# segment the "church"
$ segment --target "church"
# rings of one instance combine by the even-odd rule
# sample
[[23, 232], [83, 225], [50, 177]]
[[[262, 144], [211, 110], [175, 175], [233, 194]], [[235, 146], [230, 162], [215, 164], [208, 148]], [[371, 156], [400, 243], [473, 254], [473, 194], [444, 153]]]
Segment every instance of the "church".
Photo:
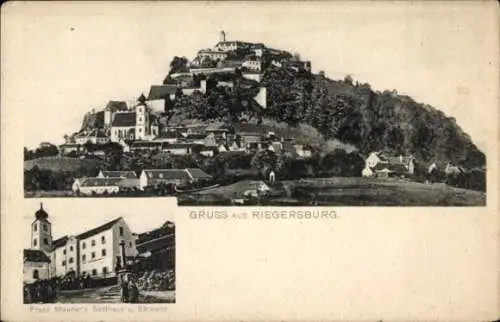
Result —
[[156, 137], [159, 133], [159, 123], [154, 113], [152, 113], [150, 107], [145, 103], [146, 99], [142, 94], [138, 99], [138, 103], [131, 109], [120, 109], [108, 104], [104, 111], [104, 127], [109, 130], [111, 142], [119, 142], [123, 140], [148, 140]]
[[[24, 249], [23, 278], [25, 283], [31, 283], [36, 280], [57, 277], [61, 277], [71, 274], [77, 277], [84, 275], [89, 275], [93, 278], [106, 278], [115, 276], [115, 268], [124, 266], [127, 261], [138, 255], [135, 242], [136, 238], [122, 217], [117, 218], [104, 224], [74, 236], [65, 236], [53, 241], [52, 234], [52, 228], [49, 216], [41, 204], [40, 209], [35, 212], [35, 219], [31, 225], [31, 249]], [[122, 258], [122, 244], [126, 258]]]

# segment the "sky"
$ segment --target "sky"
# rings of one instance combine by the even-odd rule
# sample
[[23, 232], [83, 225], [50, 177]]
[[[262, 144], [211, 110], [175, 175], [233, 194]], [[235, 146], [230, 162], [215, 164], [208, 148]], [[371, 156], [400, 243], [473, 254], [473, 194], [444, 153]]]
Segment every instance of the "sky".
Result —
[[176, 198], [134, 198], [134, 202], [124, 202], [124, 198], [53, 198], [51, 199], [25, 199], [24, 206], [23, 226], [25, 239], [25, 247], [30, 247], [31, 225], [35, 218], [35, 212], [40, 209], [40, 203], [43, 203], [43, 208], [49, 215], [48, 219], [52, 226], [53, 240], [68, 235], [76, 235], [99, 226], [122, 216], [133, 233], [142, 233], [159, 227], [167, 221], [175, 222], [175, 218]]
[[227, 39], [260, 42], [272, 47], [300, 53], [302, 59], [311, 60], [314, 73], [322, 69], [329, 78], [340, 79], [349, 73], [357, 81], [370, 83], [375, 90], [396, 89], [399, 93], [412, 96], [416, 101], [427, 103], [456, 118], [458, 123], [481, 149], [486, 149], [497, 127], [490, 121], [497, 103], [498, 84], [497, 69], [498, 40], [490, 30], [497, 27], [494, 7], [486, 3], [448, 2], [437, 4], [426, 2], [322, 2], [265, 2], [179, 2], [47, 3], [11, 3], [2, 8], [2, 66], [4, 106], [17, 112], [15, 121], [24, 137], [24, 145], [33, 149], [43, 140], [60, 144], [64, 135], [79, 130], [83, 115], [90, 110], [103, 108], [109, 100], [134, 100], [142, 92], [147, 94], [151, 85], [160, 84], [167, 73], [169, 63], [174, 56], [185, 56], [192, 59], [198, 49], [211, 47], [217, 43], [220, 30], [226, 31]]

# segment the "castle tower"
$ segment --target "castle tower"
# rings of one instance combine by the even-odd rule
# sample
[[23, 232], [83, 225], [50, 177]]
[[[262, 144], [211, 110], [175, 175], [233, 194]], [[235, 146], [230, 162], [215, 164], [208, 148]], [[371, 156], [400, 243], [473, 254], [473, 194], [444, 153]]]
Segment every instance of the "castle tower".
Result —
[[226, 33], [223, 31], [221, 31], [220, 34], [220, 42], [225, 42], [226, 40]]
[[144, 95], [142, 94], [138, 100], [139, 104], [137, 104], [135, 109], [136, 111], [136, 120], [135, 139], [141, 140], [145, 139], [149, 134], [149, 113], [148, 113]]
[[40, 208], [35, 214], [35, 220], [32, 224], [31, 231], [31, 248], [41, 250], [50, 255], [52, 248], [52, 243], [51, 224], [48, 220], [48, 213], [43, 209], [43, 205], [41, 202]]

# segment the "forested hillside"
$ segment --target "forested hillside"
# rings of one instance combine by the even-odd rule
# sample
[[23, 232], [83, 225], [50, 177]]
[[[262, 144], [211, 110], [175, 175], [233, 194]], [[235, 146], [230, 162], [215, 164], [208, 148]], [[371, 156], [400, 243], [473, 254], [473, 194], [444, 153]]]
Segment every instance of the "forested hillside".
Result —
[[485, 156], [472, 142], [470, 138], [460, 127], [453, 118], [428, 105], [416, 102], [408, 96], [398, 95], [395, 90], [379, 92], [373, 91], [369, 84], [360, 84], [347, 77], [343, 80], [336, 81], [306, 72], [295, 72], [280, 68], [267, 68], [260, 86], [267, 87], [267, 109], [261, 109], [255, 106], [250, 98], [256, 93], [256, 85], [236, 83], [235, 88], [215, 87], [208, 91], [207, 95], [197, 94], [176, 101], [173, 110], [177, 117], [207, 120], [216, 119], [231, 122], [239, 121], [260, 123], [264, 118], [286, 123], [292, 126], [307, 124], [316, 128], [325, 140], [334, 139], [357, 147], [360, 152], [365, 155], [373, 151], [383, 150], [393, 154], [412, 154], [423, 164], [434, 162], [450, 162], [468, 168], [485, 166]]

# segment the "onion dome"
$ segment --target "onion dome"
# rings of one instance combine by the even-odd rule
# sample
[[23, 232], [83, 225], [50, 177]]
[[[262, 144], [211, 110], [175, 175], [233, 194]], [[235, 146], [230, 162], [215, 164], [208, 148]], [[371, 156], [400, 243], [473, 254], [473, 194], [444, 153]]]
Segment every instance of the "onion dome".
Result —
[[43, 208], [43, 203], [40, 203], [40, 209], [36, 211], [35, 216], [37, 220], [47, 220], [48, 216], [48, 214]]

